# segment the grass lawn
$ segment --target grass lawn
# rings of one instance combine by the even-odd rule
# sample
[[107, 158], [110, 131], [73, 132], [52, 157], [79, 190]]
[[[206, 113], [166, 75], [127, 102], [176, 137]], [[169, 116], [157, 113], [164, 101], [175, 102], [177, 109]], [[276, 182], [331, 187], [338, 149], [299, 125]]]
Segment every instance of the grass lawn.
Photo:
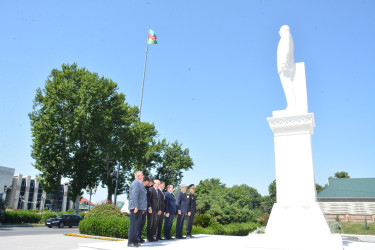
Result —
[[341, 222], [342, 230], [335, 230], [334, 234], [335, 233], [347, 234], [366, 235], [375, 235], [375, 224], [373, 223], [367, 223], [367, 225], [368, 229], [366, 231], [364, 228], [364, 223], [352, 222]]

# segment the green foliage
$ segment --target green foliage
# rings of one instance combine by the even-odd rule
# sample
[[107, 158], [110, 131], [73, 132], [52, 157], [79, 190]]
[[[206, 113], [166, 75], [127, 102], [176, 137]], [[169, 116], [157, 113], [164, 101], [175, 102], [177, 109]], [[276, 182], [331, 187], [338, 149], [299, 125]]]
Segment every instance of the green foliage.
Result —
[[0, 201], [0, 224], [3, 220], [3, 218], [5, 210], [5, 202], [2, 198], [1, 196]]
[[316, 188], [316, 192], [318, 193], [322, 191], [325, 187], [320, 186], [322, 185], [316, 184], [315, 183]]
[[211, 216], [208, 214], [201, 214], [197, 216], [194, 219], [193, 225], [194, 224], [196, 226], [203, 227], [201, 228], [206, 228], [211, 225]]
[[128, 229], [130, 221], [127, 217], [110, 216], [108, 217], [94, 217], [86, 218], [79, 223], [79, 232], [82, 234], [94, 235], [110, 237], [123, 238], [128, 238]]
[[276, 199], [277, 194], [276, 181], [275, 179], [269, 186], [268, 189], [270, 197]]
[[161, 154], [162, 159], [161, 164], [158, 165], [156, 178], [162, 180], [163, 180], [167, 183], [172, 185], [176, 187], [180, 184], [183, 177], [183, 171], [187, 171], [191, 169], [194, 164], [189, 154], [189, 149], [183, 149], [181, 145], [177, 140], [171, 144], [165, 142], [164, 140], [162, 151], [162, 156]]
[[121, 212], [118, 207], [115, 206], [111, 204], [101, 204], [96, 206], [90, 211], [90, 212], [85, 215], [85, 219], [88, 218], [98, 217], [103, 218], [116, 216], [119, 217], [124, 217], [125, 215], [121, 213]]
[[110, 175], [119, 161], [121, 166], [119, 177], [118, 195], [127, 192], [129, 185], [133, 179], [133, 170], [142, 170], [147, 175], [156, 170], [158, 177], [172, 183], [179, 183], [182, 177], [182, 171], [191, 169], [193, 164], [188, 149], [183, 149], [177, 141], [170, 145], [164, 140], [160, 142], [156, 140], [157, 132], [153, 124], [139, 121], [138, 116], [138, 107], [127, 104], [124, 93], [118, 93], [117, 84], [110, 79], [98, 76], [98, 74], [90, 72], [84, 68], [79, 68], [75, 63], [71, 65], [63, 64], [61, 69], [53, 69], [46, 82], [44, 89], [38, 88], [34, 99], [33, 110], [29, 115], [33, 140], [32, 147], [32, 156], [35, 160], [34, 167], [41, 172], [39, 179], [45, 191], [56, 191], [55, 208], [57, 204], [61, 179], [65, 177], [70, 180], [69, 191], [71, 197], [79, 198], [84, 188], [88, 185], [93, 186], [100, 182], [107, 187], [108, 192], [107, 197], [110, 201], [115, 189], [115, 180]]
[[[256, 222], [258, 217], [262, 215], [261, 205], [262, 199], [261, 195], [257, 191], [257, 190], [244, 184], [242, 185], [236, 185], [230, 188], [221, 183], [219, 179], [202, 180], [196, 187], [197, 207], [198, 214], [209, 214], [213, 220], [223, 225], [235, 222], [239, 223], [248, 222]], [[220, 228], [218, 228], [219, 232], [220, 232]]]
[[58, 214], [52, 211], [46, 210], [48, 211], [43, 211], [41, 215], [41, 222], [44, 223], [47, 219], [51, 218], [55, 218], [59, 215]]
[[350, 175], [349, 177], [348, 172], [342, 171], [340, 172], [336, 172], [335, 174], [335, 178], [350, 178]]
[[340, 224], [342, 228], [342, 230], [340, 230], [336, 229], [331, 232], [334, 233], [340, 233], [344, 232], [346, 234], [365, 235], [375, 235], [375, 224], [373, 223], [368, 223], [367, 231], [364, 227], [364, 223], [362, 222], [340, 222]]
[[13, 224], [32, 223], [39, 223], [41, 219], [41, 215], [33, 211], [23, 210], [17, 210], [13, 211], [5, 211], [4, 216], [4, 223], [9, 224]]
[[[128, 229], [130, 221], [128, 217], [109, 216], [111, 217], [94, 217], [86, 218], [79, 223], [79, 232], [83, 234], [121, 238], [128, 238]], [[253, 222], [243, 223], [233, 223], [226, 225], [222, 225], [216, 222], [212, 222], [212, 224], [205, 228], [198, 226], [193, 226], [192, 234], [200, 234], [223, 235], [229, 235], [244, 236], [255, 230], [259, 225], [259, 224]], [[176, 220], [175, 218], [171, 231], [172, 233], [175, 232], [176, 224]], [[143, 231], [142, 236], [144, 239], [146, 236], [146, 226]], [[183, 236], [185, 233], [186, 223], [183, 228]], [[162, 231], [162, 238], [163, 236], [163, 229]]]
[[268, 212], [265, 212], [262, 216], [258, 218], [258, 223], [263, 226], [266, 226], [268, 222], [270, 215]]

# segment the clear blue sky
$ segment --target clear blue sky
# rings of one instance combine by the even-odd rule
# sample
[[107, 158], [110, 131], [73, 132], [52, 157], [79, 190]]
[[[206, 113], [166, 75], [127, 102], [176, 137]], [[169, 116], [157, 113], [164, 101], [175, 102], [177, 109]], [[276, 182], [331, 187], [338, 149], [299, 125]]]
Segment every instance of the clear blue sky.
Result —
[[[296, 62], [305, 62], [309, 110], [315, 114], [316, 128], [312, 138], [316, 182], [323, 186], [336, 171], [347, 171], [351, 177], [375, 177], [375, 1], [371, 0], [357, 1], [320, 0], [316, 1], [247, 0], [243, 1], [177, 1], [173, 0], [153, 1], [134, 0], [130, 1], [12, 1], [1, 0], [0, 8], [0, 165], [17, 169], [16, 173], [34, 176], [39, 172], [32, 167], [30, 126], [28, 117], [37, 88], [43, 87], [52, 68], [60, 68], [63, 63], [74, 63], [118, 83], [119, 91], [125, 93], [129, 105], [139, 105], [148, 26], [158, 35], [158, 44], [149, 46], [148, 60], [141, 120], [154, 123], [162, 138], [172, 142], [177, 139], [189, 150], [195, 164], [194, 170], [187, 172], [183, 180], [185, 184], [196, 183], [205, 178], [219, 178], [229, 186], [245, 183], [255, 188], [263, 195], [268, 194], [268, 186], [275, 178], [273, 135], [265, 118], [272, 116], [272, 111], [286, 108], [286, 103], [276, 67], [276, 52], [279, 39], [278, 30], [284, 24], [290, 25], [294, 41]], [[97, 201], [106, 199], [102, 189], [92, 200]]]

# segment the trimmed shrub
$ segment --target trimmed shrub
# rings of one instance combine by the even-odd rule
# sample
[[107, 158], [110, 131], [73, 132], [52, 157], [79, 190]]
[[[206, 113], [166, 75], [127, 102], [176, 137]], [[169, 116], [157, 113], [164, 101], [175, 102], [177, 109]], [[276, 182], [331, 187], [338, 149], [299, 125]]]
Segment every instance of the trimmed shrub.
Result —
[[111, 204], [101, 204], [96, 206], [93, 209], [85, 215], [85, 218], [102, 217], [110, 217], [115, 216], [122, 217], [124, 216], [119, 209], [119, 208]]
[[33, 211], [29, 212], [28, 210], [17, 210], [13, 211], [5, 211], [4, 216], [4, 220], [3, 222], [7, 224], [13, 224], [32, 223], [39, 223], [41, 219], [41, 215]]
[[211, 225], [211, 216], [208, 214], [200, 214], [200, 215], [194, 218], [194, 223], [192, 223], [196, 226], [203, 227], [201, 228], [206, 228]]
[[50, 218], [55, 218], [59, 215], [58, 214], [52, 211], [47, 210], [46, 212], [44, 209], [41, 215], [41, 219], [40, 222], [43, 223], [45, 223], [46, 220]]
[[110, 237], [123, 238], [128, 238], [128, 229], [130, 221], [128, 217], [109, 216], [111, 217], [94, 217], [86, 218], [79, 223], [79, 232], [82, 234], [94, 235]]

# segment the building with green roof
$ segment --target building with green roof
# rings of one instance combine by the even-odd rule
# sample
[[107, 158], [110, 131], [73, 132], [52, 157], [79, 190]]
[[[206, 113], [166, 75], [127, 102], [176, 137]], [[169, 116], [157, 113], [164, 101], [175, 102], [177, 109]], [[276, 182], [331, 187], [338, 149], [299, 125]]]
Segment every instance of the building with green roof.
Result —
[[341, 220], [348, 221], [364, 221], [366, 217], [368, 221], [374, 222], [375, 218], [375, 178], [329, 178], [327, 187], [317, 194], [317, 198], [321, 208], [327, 220], [335, 220], [338, 216]]

